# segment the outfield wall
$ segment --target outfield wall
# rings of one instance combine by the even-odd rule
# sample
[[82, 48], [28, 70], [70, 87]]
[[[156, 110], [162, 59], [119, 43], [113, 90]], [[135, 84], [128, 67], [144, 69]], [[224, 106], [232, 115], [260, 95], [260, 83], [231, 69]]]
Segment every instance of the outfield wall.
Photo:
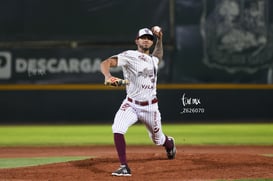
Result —
[[[55, 1], [33, 0], [24, 1], [20, 0], [1, 0], [0, 5], [1, 9], [0, 16], [0, 123], [110, 123], [125, 94], [121, 89], [106, 89], [103, 85], [104, 78], [100, 71], [100, 64], [104, 59], [129, 49], [136, 49], [135, 39], [138, 29], [145, 27], [150, 28], [155, 25], [161, 26], [164, 34], [164, 60], [159, 64], [158, 79], [159, 86], [158, 95], [163, 120], [170, 122], [225, 122], [272, 121], [273, 95], [273, 1], [263, 0], [222, 1], [204, 0], [200, 1], [178, 0], [163, 1], [153, 0], [148, 1], [140, 0], [129, 3], [124, 0], [113, 0], [95, 1], [85, 0]], [[122, 77], [122, 70], [118, 68], [111, 71], [114, 76]]]
[[[53, 86], [45, 85], [43, 86], [20, 86], [22, 87], [11, 86], [1, 87], [0, 96], [1, 103], [0, 108], [1, 112], [0, 121], [1, 124], [42, 124], [91, 123], [112, 123], [113, 118], [115, 113], [118, 109], [125, 95], [124, 89], [116, 89], [108, 88], [98, 85], [65, 85]], [[255, 86], [251, 85], [193, 85], [188, 84], [170, 85], [165, 85], [161, 84], [158, 91], [159, 105], [161, 111], [163, 122], [168, 123], [221, 122], [273, 122], [273, 95], [272, 86], [264, 85]]]

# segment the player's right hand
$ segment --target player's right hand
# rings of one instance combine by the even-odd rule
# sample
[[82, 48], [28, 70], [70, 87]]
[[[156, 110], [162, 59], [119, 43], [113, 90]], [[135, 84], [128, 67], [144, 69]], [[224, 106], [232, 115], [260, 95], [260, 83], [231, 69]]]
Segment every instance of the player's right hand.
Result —
[[155, 26], [151, 28], [151, 30], [156, 37], [160, 39], [162, 39], [163, 34], [162, 29], [161, 27]]

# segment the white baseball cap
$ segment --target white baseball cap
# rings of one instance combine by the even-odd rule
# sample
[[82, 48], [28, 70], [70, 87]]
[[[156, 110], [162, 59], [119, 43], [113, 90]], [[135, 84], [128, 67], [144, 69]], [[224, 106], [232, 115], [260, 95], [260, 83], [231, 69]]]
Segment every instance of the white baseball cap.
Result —
[[145, 35], [151, 36], [152, 39], [154, 39], [154, 36], [151, 30], [147, 28], [143, 28], [138, 31], [137, 38], [138, 38]]

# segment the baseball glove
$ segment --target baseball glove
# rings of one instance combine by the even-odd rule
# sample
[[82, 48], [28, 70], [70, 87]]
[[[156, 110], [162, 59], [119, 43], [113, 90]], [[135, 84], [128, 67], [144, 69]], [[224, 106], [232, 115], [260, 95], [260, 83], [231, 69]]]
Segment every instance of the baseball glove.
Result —
[[129, 84], [128, 80], [124, 80], [116, 77], [110, 77], [110, 78], [106, 80], [104, 84], [107, 86], [111, 86], [116, 87], [124, 86]]

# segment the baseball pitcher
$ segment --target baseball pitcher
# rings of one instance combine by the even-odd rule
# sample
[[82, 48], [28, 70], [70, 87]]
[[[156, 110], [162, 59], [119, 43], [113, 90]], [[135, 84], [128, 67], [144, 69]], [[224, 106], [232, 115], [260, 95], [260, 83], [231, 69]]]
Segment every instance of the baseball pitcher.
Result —
[[[140, 29], [137, 34], [135, 41], [138, 50], [128, 50], [116, 55], [112, 56], [101, 63], [101, 71], [105, 78], [105, 85], [112, 86], [126, 86], [126, 91], [127, 95], [116, 114], [114, 120], [112, 127], [112, 131], [114, 135], [114, 141], [120, 163], [120, 167], [111, 174], [114, 176], [131, 176], [131, 171], [127, 162], [126, 153], [126, 144], [124, 136], [130, 126], [134, 125], [137, 121], [141, 121], [146, 127], [150, 137], [154, 144], [164, 146], [168, 159], [175, 159], [176, 150], [174, 138], [168, 136], [163, 133], [161, 123], [161, 116], [158, 107], [158, 102], [156, 89], [158, 66], [163, 57], [163, 45], [162, 41], [163, 33], [160, 27], [154, 26], [151, 30], [147, 28]], [[123, 79], [110, 75], [110, 67], [122, 66], [124, 78]], [[157, 38], [153, 52], [149, 53], [155, 37]]]

